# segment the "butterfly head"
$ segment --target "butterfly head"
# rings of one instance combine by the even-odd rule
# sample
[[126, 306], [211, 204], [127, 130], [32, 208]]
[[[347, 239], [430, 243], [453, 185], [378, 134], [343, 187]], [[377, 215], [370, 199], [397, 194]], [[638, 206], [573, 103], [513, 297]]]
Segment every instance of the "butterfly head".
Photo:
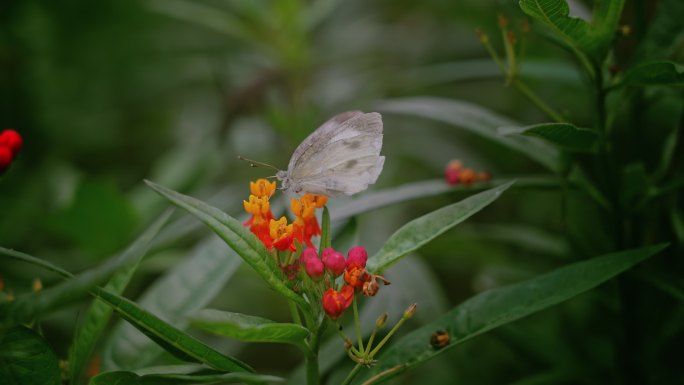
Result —
[[280, 189], [292, 192], [293, 193], [298, 194], [302, 192], [302, 188], [301, 184], [289, 177], [288, 171], [283, 170], [279, 170], [276, 174], [276, 178], [281, 181], [280, 185]]

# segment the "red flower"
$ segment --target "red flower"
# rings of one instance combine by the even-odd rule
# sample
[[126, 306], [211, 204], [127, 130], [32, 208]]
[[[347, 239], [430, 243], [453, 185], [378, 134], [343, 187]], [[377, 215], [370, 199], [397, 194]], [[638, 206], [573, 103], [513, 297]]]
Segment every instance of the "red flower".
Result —
[[13, 156], [12, 151], [10, 148], [0, 146], [0, 172], [4, 171], [4, 170], [10, 166], [13, 160]]
[[323, 308], [327, 315], [334, 320], [340, 317], [345, 310], [351, 305], [354, 294], [354, 289], [349, 286], [345, 286], [338, 292], [330, 287], [323, 295], [322, 302]]
[[0, 135], [0, 148], [4, 147], [10, 149], [14, 158], [19, 152], [21, 148], [23, 143], [22, 138], [15, 130], [9, 129], [5, 129]]
[[344, 279], [347, 284], [355, 289], [361, 289], [365, 282], [369, 281], [371, 276], [363, 267], [353, 266], [347, 268], [344, 273]]

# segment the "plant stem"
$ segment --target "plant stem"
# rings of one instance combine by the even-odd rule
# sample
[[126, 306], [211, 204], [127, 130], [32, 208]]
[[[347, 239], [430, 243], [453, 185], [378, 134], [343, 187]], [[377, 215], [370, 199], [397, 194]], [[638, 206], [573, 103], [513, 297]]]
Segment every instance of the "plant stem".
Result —
[[566, 122], [566, 119], [564, 118], [550, 107], [525, 84], [518, 78], [513, 79], [513, 85], [521, 92], [534, 104], [539, 108], [549, 117], [555, 121], [559, 123]]
[[355, 295], [353, 298], [353, 311], [355, 324], [358, 343], [359, 351], [363, 352], [364, 351], [362, 335], [361, 334], [359, 318], [358, 313], [358, 307], [356, 297]]
[[317, 357], [317, 353], [313, 351], [307, 355], [305, 359], [306, 363], [307, 385], [320, 385], [320, 377], [318, 361]]
[[296, 304], [290, 300], [288, 300], [288, 303], [289, 307], [292, 317], [293, 321], [301, 325], [302, 324], [302, 320], [298, 310]]
[[358, 373], [362, 367], [362, 365], [357, 363], [355, 367], [350, 372], [341, 385], [347, 385], [351, 384], [351, 383], [354, 378]]
[[383, 346], [407, 319], [406, 317], [402, 317], [395, 325], [390, 331], [378, 344], [373, 350], [369, 353], [368, 358], [372, 359], [379, 351]]

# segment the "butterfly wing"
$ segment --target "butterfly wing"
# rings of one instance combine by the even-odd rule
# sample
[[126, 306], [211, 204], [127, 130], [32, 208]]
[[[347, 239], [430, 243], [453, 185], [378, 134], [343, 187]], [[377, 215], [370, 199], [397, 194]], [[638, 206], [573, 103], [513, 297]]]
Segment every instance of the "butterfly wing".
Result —
[[379, 155], [382, 145], [382, 120], [380, 114], [352, 111], [337, 115], [322, 125], [301, 143], [294, 152], [288, 167], [288, 176], [293, 189], [297, 192], [301, 191], [332, 196], [340, 194], [351, 195], [366, 189], [369, 184], [375, 183], [384, 165], [384, 157]]

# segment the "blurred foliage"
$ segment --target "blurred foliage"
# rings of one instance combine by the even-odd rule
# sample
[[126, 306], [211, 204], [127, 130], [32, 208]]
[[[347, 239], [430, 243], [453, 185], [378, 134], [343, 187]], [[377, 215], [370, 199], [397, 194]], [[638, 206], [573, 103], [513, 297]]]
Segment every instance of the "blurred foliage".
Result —
[[[425, 325], [474, 295], [610, 252], [670, 241], [670, 248], [632, 271], [593, 291], [472, 340], [395, 379], [393, 383], [564, 384], [671, 384], [684, 382], [680, 359], [684, 335], [684, 201], [684, 157], [682, 67], [684, 60], [684, 4], [679, 0], [626, 0], [617, 27], [591, 32], [601, 34], [599, 47], [569, 46], [541, 21], [530, 19], [531, 31], [523, 33], [526, 17], [516, 0], [341, 1], [337, 0], [145, 0], [140, 2], [65, 0], [6, 0], [0, 3], [0, 126], [15, 129], [25, 138], [19, 159], [0, 178], [0, 245], [34, 255], [77, 273], [117, 255], [160, 215], [168, 204], [141, 183], [146, 178], [201, 199], [242, 220], [241, 200], [248, 197], [247, 181], [273, 174], [271, 170], [253, 169], [236, 157], [242, 155], [284, 168], [294, 147], [325, 119], [343, 110], [357, 109], [383, 112], [385, 169], [374, 189], [401, 196], [397, 204], [367, 203], [381, 208], [356, 211], [352, 218], [335, 212], [335, 206], [353, 209], [357, 198], [331, 201], [336, 243], [362, 244], [373, 253], [405, 222], [469, 196], [477, 187], [440, 191], [421, 184], [415, 194], [390, 190], [404, 184], [441, 178], [448, 160], [457, 158], [473, 169], [490, 171], [495, 180], [519, 179], [503, 198], [386, 271], [393, 284], [367, 303], [369, 324], [380, 312], [401, 309], [414, 300], [420, 309], [399, 335]], [[124, 295], [179, 329], [188, 328], [186, 314], [204, 307], [247, 313], [277, 321], [290, 321], [286, 304], [192, 217], [176, 215], [157, 237]], [[550, 146], [536, 137], [505, 135], [496, 129], [514, 127], [517, 133], [551, 120], [494, 62], [474, 31], [485, 33], [496, 52], [506, 51], [497, 15], [505, 15], [519, 42], [518, 78], [570, 125], [565, 134], [585, 129], [597, 131], [600, 143], [587, 152], [554, 151], [557, 168], [539, 160]], [[122, 362], [143, 366], [178, 362], [123, 322], [108, 329], [94, 356], [109, 371]], [[289, 378], [300, 363], [287, 347], [227, 341], [190, 329], [201, 341], [250, 363], [257, 371]], [[84, 300], [41, 319], [41, 331], [58, 357], [64, 359], [88, 302]], [[3, 259], [0, 268], [5, 293], [28, 293], [36, 276], [50, 287], [58, 278], [19, 262]], [[349, 370], [340, 341], [334, 336], [322, 349], [324, 379], [338, 384]], [[569, 0], [571, 14], [590, 20], [593, 7], [619, 2]], [[28, 329], [16, 327], [8, 335], [28, 335], [24, 343], [39, 346], [45, 343]], [[126, 351], [117, 340], [146, 354], [123, 361], [115, 355]], [[555, 132], [536, 135], [562, 142]], [[554, 0], [521, 1], [529, 7]]]

